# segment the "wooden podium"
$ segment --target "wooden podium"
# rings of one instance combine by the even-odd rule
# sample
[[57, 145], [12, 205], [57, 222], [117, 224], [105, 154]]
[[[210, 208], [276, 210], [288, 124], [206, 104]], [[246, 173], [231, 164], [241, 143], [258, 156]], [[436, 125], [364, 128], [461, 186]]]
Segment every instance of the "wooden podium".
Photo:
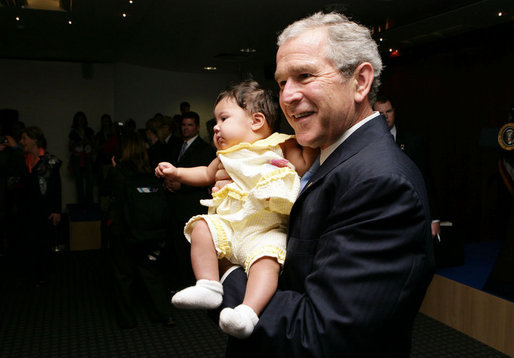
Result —
[[101, 234], [101, 216], [99, 208], [96, 206], [84, 206], [77, 204], [68, 204], [67, 208], [69, 220], [69, 247], [70, 251], [95, 250], [101, 249], [102, 245]]
[[486, 292], [473, 288], [436, 274], [433, 279], [428, 289], [420, 310], [424, 314], [441, 322], [489, 346], [514, 358], [514, 303], [500, 298]]

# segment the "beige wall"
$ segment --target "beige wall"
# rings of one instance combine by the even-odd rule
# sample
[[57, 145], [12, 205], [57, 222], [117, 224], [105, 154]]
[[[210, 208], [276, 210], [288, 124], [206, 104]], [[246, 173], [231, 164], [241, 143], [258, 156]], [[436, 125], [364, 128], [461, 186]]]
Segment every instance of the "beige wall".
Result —
[[202, 121], [202, 136], [206, 136], [204, 124], [212, 115], [212, 106], [218, 92], [224, 88], [229, 81], [238, 80], [237, 76], [217, 74], [189, 74], [157, 70], [124, 64], [94, 64], [84, 68], [81, 63], [12, 60], [0, 59], [0, 109], [8, 108], [18, 110], [20, 120], [27, 125], [36, 125], [42, 128], [48, 141], [48, 150], [63, 160], [61, 172], [63, 183], [63, 206], [76, 200], [73, 180], [67, 172], [66, 165], [68, 160], [67, 139], [73, 116], [77, 111], [83, 111], [86, 115], [90, 125], [96, 132], [99, 128], [100, 116], [104, 113], [110, 113], [115, 121], [123, 121], [132, 117], [139, 127], [144, 127], [145, 121], [158, 112], [171, 115], [179, 112], [179, 103], [184, 100], [191, 102], [191, 109], [199, 113]]

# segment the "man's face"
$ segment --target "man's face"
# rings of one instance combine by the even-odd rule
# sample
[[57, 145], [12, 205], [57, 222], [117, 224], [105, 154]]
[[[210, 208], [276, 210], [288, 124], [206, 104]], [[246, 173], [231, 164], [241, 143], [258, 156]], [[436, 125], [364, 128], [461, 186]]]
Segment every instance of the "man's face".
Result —
[[349, 128], [356, 122], [354, 97], [355, 85], [353, 78], [346, 79], [338, 68], [326, 58], [327, 29], [322, 28], [307, 31], [294, 38], [290, 39], [281, 45], [277, 53], [277, 65], [275, 78], [280, 88], [280, 105], [288, 121], [295, 131], [298, 142], [302, 145], [315, 148], [319, 147], [324, 148], [332, 144]]
[[192, 118], [184, 118], [182, 121], [181, 128], [183, 139], [186, 140], [190, 139], [197, 135], [199, 132], [200, 126], [195, 124], [195, 120]]
[[374, 107], [373, 105], [374, 109], [375, 110], [381, 113], [386, 118], [387, 124], [390, 130], [394, 126], [395, 122], [395, 114], [394, 109], [390, 101], [385, 101], [387, 102], [375, 102]]

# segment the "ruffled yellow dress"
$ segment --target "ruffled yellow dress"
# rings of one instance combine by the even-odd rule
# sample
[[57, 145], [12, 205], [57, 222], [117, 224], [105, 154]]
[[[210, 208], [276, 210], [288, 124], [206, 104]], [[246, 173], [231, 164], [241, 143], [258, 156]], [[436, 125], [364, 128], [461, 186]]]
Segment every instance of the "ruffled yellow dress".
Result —
[[268, 137], [250, 144], [242, 143], [227, 149], [218, 151], [217, 155], [234, 182], [213, 194], [213, 199], [200, 201], [209, 208], [208, 215], [198, 215], [191, 218], [186, 225], [184, 231], [186, 237], [189, 241], [194, 224], [203, 218], [208, 224], [219, 258], [226, 258], [233, 263], [240, 265], [248, 272], [251, 265], [261, 257], [274, 257], [282, 265], [285, 259], [286, 247], [286, 232], [290, 210], [300, 191], [300, 181], [293, 165], [284, 159], [280, 144], [294, 136], [275, 133]]

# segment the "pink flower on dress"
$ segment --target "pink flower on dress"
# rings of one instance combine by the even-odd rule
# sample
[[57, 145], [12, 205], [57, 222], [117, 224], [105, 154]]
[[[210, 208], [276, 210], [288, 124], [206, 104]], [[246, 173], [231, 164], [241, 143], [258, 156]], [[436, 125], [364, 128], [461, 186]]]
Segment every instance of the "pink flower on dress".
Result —
[[272, 159], [271, 162], [272, 165], [280, 168], [285, 167], [289, 167], [290, 165], [289, 161], [285, 159]]

